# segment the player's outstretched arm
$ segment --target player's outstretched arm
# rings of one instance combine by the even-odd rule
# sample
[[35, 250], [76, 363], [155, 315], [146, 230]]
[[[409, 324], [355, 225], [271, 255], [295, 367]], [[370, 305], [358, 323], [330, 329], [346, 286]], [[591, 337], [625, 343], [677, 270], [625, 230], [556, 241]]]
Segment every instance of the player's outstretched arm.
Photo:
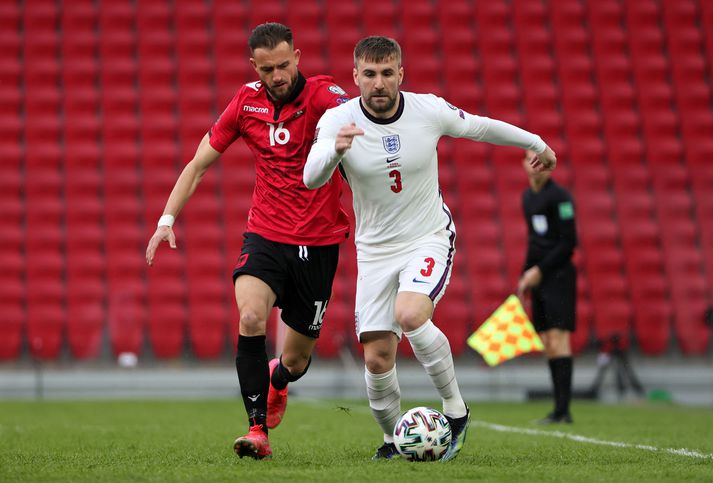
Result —
[[497, 145], [518, 147], [538, 153], [530, 162], [536, 171], [554, 170], [556, 163], [556, 155], [539, 136], [509, 123], [495, 119], [479, 116], [457, 109], [441, 100], [437, 105], [441, 123], [444, 127], [444, 134], [456, 137], [463, 137], [477, 141], [486, 142]]
[[219, 158], [221, 153], [216, 150], [210, 145], [208, 133], [201, 141], [194, 157], [185, 167], [179, 177], [170, 195], [155, 232], [149, 241], [146, 251], [146, 261], [149, 266], [153, 265], [157, 249], [161, 242], [167, 241], [172, 249], [176, 249], [176, 241], [172, 226], [175, 218], [192, 195], [209, 167], [214, 162]]
[[303, 183], [310, 189], [316, 189], [324, 185], [331, 177], [338, 164], [348, 149], [350, 149], [353, 141], [356, 136], [364, 135], [364, 131], [353, 123], [349, 125], [341, 127], [337, 133], [335, 138], [330, 138], [326, 135], [320, 139], [319, 134], [314, 146], [311, 149], [306, 162], [303, 175]]

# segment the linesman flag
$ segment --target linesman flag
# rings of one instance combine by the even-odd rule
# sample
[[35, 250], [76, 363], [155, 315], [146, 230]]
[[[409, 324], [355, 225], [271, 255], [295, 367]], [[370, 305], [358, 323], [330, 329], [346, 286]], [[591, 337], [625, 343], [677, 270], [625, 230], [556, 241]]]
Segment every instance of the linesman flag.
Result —
[[518, 297], [511, 294], [506, 300], [467, 340], [468, 345], [482, 356], [488, 365], [494, 366], [525, 353], [544, 350], [543, 344], [531, 323]]

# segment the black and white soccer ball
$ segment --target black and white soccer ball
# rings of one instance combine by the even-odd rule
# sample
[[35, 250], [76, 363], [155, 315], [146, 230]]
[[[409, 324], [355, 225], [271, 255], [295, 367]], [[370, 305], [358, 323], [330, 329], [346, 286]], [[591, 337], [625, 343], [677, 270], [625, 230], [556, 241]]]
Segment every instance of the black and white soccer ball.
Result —
[[433, 461], [438, 460], [446, 453], [451, 441], [451, 429], [447, 418], [440, 412], [432, 408], [424, 407], [415, 407], [405, 412], [395, 425], [393, 434], [395, 447], [405, 459], [412, 461]]

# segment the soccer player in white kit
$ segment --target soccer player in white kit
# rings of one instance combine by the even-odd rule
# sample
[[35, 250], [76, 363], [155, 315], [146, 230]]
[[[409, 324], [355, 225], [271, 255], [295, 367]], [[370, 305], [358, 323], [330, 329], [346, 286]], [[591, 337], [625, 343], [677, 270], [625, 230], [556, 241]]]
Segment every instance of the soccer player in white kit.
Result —
[[315, 140], [304, 169], [304, 181], [307, 188], [315, 189], [327, 183], [339, 164], [353, 192], [358, 270], [355, 317], [357, 335], [364, 348], [366, 387], [372, 414], [384, 433], [384, 444], [376, 452], [373, 459], [390, 458], [398, 454], [393, 442], [393, 428], [401, 414], [400, 393], [395, 364], [397, 346], [403, 333], [442, 399], [444, 412], [452, 428], [452, 443], [442, 460], [453, 459], [463, 446], [471, 414], [459, 391], [448, 339], [431, 320], [435, 305], [444, 293], [452, 270], [456, 234], [452, 216], [441, 195], [438, 180], [437, 142], [444, 135], [524, 148], [539, 154], [530, 161], [538, 170], [553, 169], [556, 163], [555, 154], [540, 137], [504, 122], [472, 115], [431, 94], [399, 92], [404, 73], [399, 44], [391, 38], [372, 36], [358, 41], [354, 53], [354, 79], [361, 96], [325, 112], [318, 124]]

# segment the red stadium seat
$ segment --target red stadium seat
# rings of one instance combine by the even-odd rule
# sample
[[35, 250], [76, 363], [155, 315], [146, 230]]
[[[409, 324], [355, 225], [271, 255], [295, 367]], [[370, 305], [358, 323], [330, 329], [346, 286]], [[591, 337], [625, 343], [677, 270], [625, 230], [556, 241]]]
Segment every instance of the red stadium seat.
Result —
[[19, 223], [23, 206], [21, 202], [23, 192], [24, 178], [15, 166], [3, 166], [0, 170], [0, 202], [7, 204], [8, 211], [0, 210], [0, 218], [3, 224], [12, 220]]
[[643, 218], [638, 220], [630, 219], [621, 234], [623, 247], [626, 253], [631, 253], [640, 250], [652, 248], [658, 250], [660, 246], [661, 231], [658, 224], [650, 219]]
[[710, 327], [705, 324], [703, 319], [705, 311], [708, 307], [704, 301], [697, 300], [695, 301], [690, 301], [685, 305], [679, 306], [674, 308], [674, 326], [678, 343], [684, 354], [691, 355], [700, 355], [704, 354], [708, 351], [711, 333]]
[[297, 34], [297, 41], [301, 44], [303, 37], [310, 32], [318, 32], [321, 36], [324, 23], [324, 10], [322, 5], [317, 1], [287, 0], [287, 23]]
[[206, 304], [199, 304], [191, 304], [189, 312], [188, 334], [193, 354], [200, 359], [210, 359], [218, 357], [223, 353], [226, 346], [226, 329], [228, 325], [228, 305]]
[[382, 35], [394, 38], [400, 37], [397, 34], [397, 28], [398, 10], [394, 1], [365, 0], [362, 4], [362, 22], [365, 31], [372, 35]]
[[32, 356], [38, 359], [45, 360], [54, 360], [58, 358], [62, 347], [62, 336], [67, 318], [64, 310], [60, 304], [46, 302], [44, 303], [37, 303], [28, 305], [27, 314], [27, 340]]
[[74, 358], [81, 359], [86, 359], [95, 358], [100, 354], [103, 334], [104, 314], [104, 310], [102, 304], [98, 301], [84, 301], [80, 303], [69, 304], [68, 313], [67, 338], [70, 350]]
[[54, 144], [59, 142], [59, 139], [61, 131], [61, 124], [57, 119], [48, 117], [46, 116], [41, 118], [35, 115], [28, 115], [28, 121], [26, 125], [25, 138], [28, 143], [34, 143], [41, 144], [45, 142]]
[[594, 317], [594, 333], [597, 340], [602, 341], [609, 341], [613, 337], [618, 337], [621, 342], [623, 348], [628, 348], [630, 341], [629, 333], [632, 316], [632, 308], [626, 299], [608, 299], [600, 302], [594, 301], [593, 309]]
[[276, 22], [285, 23], [285, 10], [281, 4], [270, 2], [258, 2], [251, 5], [248, 14], [249, 28], [252, 29], [258, 25], [267, 22]]
[[644, 121], [651, 120], [646, 118], [646, 114], [653, 112], [657, 112], [662, 113], [671, 111], [671, 104], [674, 98], [674, 93], [671, 85], [664, 79], [655, 79], [659, 75], [658, 70], [665, 72], [667, 69], [667, 64], [663, 58], [656, 56], [650, 56], [643, 60], [636, 60], [633, 66], [635, 74], [637, 97]]
[[[581, 28], [581, 24], [571, 24], [559, 26], [555, 32], [554, 39], [554, 46], [558, 56], [575, 59], [580, 58], [584, 55], [588, 57], [590, 38], [589, 33], [585, 30]], [[590, 63], [592, 59], [588, 59]]]
[[439, 2], [436, 14], [438, 17], [440, 29], [444, 31], [453, 30], [472, 30], [474, 26], [475, 12], [471, 3], [463, 2]]
[[671, 331], [671, 320], [672, 310], [670, 305], [666, 301], [653, 299], [636, 305], [634, 309], [633, 328], [639, 346], [644, 354], [651, 355], [657, 355], [665, 353], [669, 347]]
[[[19, 85], [22, 78], [22, 64], [17, 59], [8, 55], [0, 61], [0, 65], [2, 68], [4, 82], [9, 86], [15, 87]], [[6, 89], [6, 92], [3, 92], [3, 97], [7, 99], [15, 98], [18, 109], [20, 104], [20, 93], [14, 89]], [[9, 43], [1, 37], [0, 38], [0, 48]]]
[[26, 262], [23, 253], [18, 249], [7, 247], [5, 247], [5, 241], [4, 237], [0, 236], [2, 251], [0, 251], [0, 265], [2, 268], [2, 276], [14, 280], [22, 280], [26, 270]]
[[21, 14], [22, 10], [18, 4], [10, 3], [5, 3], [0, 6], [0, 27], [4, 31], [9, 31], [14, 32], [18, 30], [22, 18]]
[[65, 34], [62, 40], [62, 56], [65, 60], [64, 68], [71, 67], [85, 66], [94, 65], [93, 71], [95, 78], [97, 74], [96, 69], [96, 64], [93, 62], [96, 55], [98, 44], [98, 36], [92, 31], [77, 31], [72, 34]]
[[612, 174], [617, 198], [626, 197], [630, 194], [633, 196], [637, 196], [642, 193], [649, 190], [651, 183], [651, 177], [649, 171], [646, 166], [642, 165], [630, 165], [618, 167]]
[[208, 27], [210, 12], [207, 3], [195, 2], [191, 0], [178, 0], [175, 4], [175, 24], [179, 32], [188, 31], [205, 31]]
[[102, 3], [99, 7], [99, 27], [102, 32], [121, 31], [129, 31], [134, 28], [136, 20], [136, 11], [133, 5], [121, 3]]
[[399, 14], [402, 24], [405, 37], [408, 37], [410, 34], [422, 31], [437, 31], [435, 27], [437, 12], [438, 10], [432, 2], [426, 1], [415, 1], [408, 4], [399, 1], [399, 6], [400, 10]]
[[438, 305], [437, 310], [434, 315], [434, 322], [448, 338], [453, 356], [460, 356], [464, 351], [466, 347], [466, 340], [470, 334], [470, 330], [473, 325], [473, 314], [470, 305], [467, 301], [460, 300], [448, 297], [448, 293]]
[[682, 251], [687, 252], [691, 251], [695, 247], [697, 236], [697, 229], [692, 218], [682, 219], [669, 218], [665, 220], [668, 225], [667, 229], [661, 232], [661, 240], [665, 255], [673, 261], [677, 253]]
[[117, 117], [108, 125], [103, 125], [103, 139], [107, 146], [106, 152], [107, 164], [128, 166], [135, 165], [138, 160], [138, 151], [133, 147], [139, 139], [139, 124], [135, 117], [128, 117]]
[[625, 233], [631, 229], [630, 223], [635, 224], [641, 222], [651, 221], [655, 212], [653, 198], [648, 191], [627, 191], [625, 187], [616, 190], [617, 205], [616, 205], [618, 217], [622, 227], [622, 236], [625, 237]]
[[507, 284], [504, 276], [500, 272], [489, 276], [484, 275], [476, 278], [471, 278], [472, 285], [471, 290], [473, 315], [472, 317], [476, 327], [481, 325], [506, 298], [513, 291], [513, 287]]
[[713, 131], [713, 112], [705, 107], [697, 111], [691, 110], [681, 117], [682, 134], [684, 139], [692, 143], [706, 140], [710, 138], [709, 134]]
[[161, 359], [172, 358], [176, 358], [182, 355], [184, 340], [184, 335], [187, 319], [187, 312], [185, 306], [172, 303], [162, 303], [156, 302], [149, 305], [148, 337], [155, 356]]
[[7, 303], [3, 302], [0, 307], [0, 311], [3, 315], [3, 322], [0, 326], [0, 361], [16, 360], [20, 354], [22, 339], [22, 333], [28, 316], [18, 300]]
[[649, 297], [654, 298], [664, 298], [668, 289], [667, 284], [667, 280], [663, 278], [663, 257], [660, 249], [656, 246], [644, 246], [633, 244], [630, 248], [625, 250], [625, 263], [634, 300], [644, 300]]
[[125, 352], [137, 354], [141, 354], [144, 340], [144, 331], [147, 324], [147, 310], [145, 296], [145, 285], [140, 277], [133, 277], [125, 280], [110, 279], [110, 289], [108, 297], [107, 327], [113, 354], [117, 355]]
[[63, 8], [61, 13], [62, 25], [63, 30], [71, 31], [93, 30], [96, 26], [98, 18], [98, 12], [96, 7], [91, 1], [79, 1]]
[[651, 172], [653, 179], [655, 192], [666, 194], [666, 192], [679, 191], [688, 187], [689, 181], [688, 171], [684, 165], [679, 163], [669, 163], [666, 165], [658, 165]]
[[658, 169], [659, 166], [665, 166], [669, 164], [673, 161], [683, 160], [683, 145], [679, 139], [674, 137], [651, 138], [647, 151], [646, 159], [653, 169]]

